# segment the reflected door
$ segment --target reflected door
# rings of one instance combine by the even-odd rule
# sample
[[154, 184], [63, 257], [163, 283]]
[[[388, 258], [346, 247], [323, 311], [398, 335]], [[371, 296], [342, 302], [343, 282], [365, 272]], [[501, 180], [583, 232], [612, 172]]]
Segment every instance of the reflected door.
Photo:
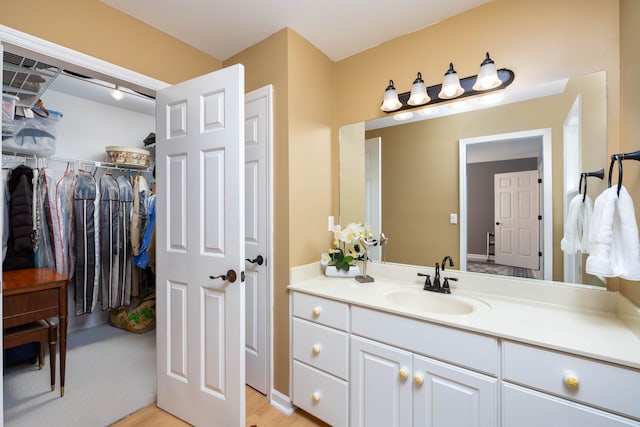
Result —
[[536, 270], [540, 269], [539, 242], [539, 193], [538, 170], [498, 174], [494, 175], [495, 255], [495, 263], [499, 264]]

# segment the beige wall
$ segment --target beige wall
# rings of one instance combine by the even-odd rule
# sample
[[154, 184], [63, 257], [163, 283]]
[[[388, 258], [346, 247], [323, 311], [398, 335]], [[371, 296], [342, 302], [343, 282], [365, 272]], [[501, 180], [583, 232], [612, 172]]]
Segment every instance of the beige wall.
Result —
[[274, 84], [274, 136], [273, 159], [274, 189], [274, 248], [272, 266], [274, 270], [273, 296], [274, 350], [274, 385], [277, 390], [288, 394], [289, 386], [289, 300], [287, 288], [289, 281], [289, 267], [317, 261], [322, 251], [326, 250], [328, 234], [326, 230], [327, 216], [331, 213], [332, 181], [336, 179], [327, 172], [332, 166], [331, 137], [331, 107], [332, 62], [316, 48], [290, 29], [285, 29], [224, 62], [224, 66], [242, 62], [245, 67], [245, 81], [247, 92], [269, 83]]
[[[621, 152], [630, 152], [640, 150], [640, 51], [637, 44], [640, 39], [640, 2], [636, 0], [621, 0], [620, 4], [621, 84], [623, 90], [621, 94]], [[626, 161], [624, 165], [624, 183], [630, 193], [635, 204], [636, 218], [640, 220], [640, 163], [633, 161]], [[620, 291], [640, 306], [640, 283], [621, 280]]]
[[0, 16], [1, 24], [32, 35], [160, 80], [174, 84], [221, 68], [222, 63], [218, 60], [108, 6], [98, 0], [62, 0], [56, 1], [34, 0], [26, 4], [15, 1], [2, 2]]

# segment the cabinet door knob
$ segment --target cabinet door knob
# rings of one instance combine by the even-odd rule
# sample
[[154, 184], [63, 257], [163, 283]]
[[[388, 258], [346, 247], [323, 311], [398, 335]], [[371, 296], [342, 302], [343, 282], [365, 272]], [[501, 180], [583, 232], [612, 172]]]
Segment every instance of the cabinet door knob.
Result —
[[319, 392], [315, 392], [312, 394], [312, 398], [313, 402], [316, 402], [320, 401], [320, 397], [321, 397]]
[[319, 344], [314, 344], [312, 348], [312, 353], [315, 355], [319, 354], [321, 348]]
[[573, 388], [577, 388], [579, 385], [579, 381], [578, 377], [575, 373], [571, 372], [569, 372], [564, 374], [563, 380], [565, 384], [569, 387]]
[[416, 385], [421, 385], [424, 383], [424, 379], [422, 375], [420, 374], [416, 374], [414, 377], [414, 381]]
[[406, 380], [408, 378], [409, 374], [407, 369], [405, 368], [401, 368], [399, 372], [399, 375], [402, 380]]
[[312, 311], [312, 313], [314, 317], [318, 317], [319, 316], [321, 312], [321, 308], [319, 307], [314, 307]]

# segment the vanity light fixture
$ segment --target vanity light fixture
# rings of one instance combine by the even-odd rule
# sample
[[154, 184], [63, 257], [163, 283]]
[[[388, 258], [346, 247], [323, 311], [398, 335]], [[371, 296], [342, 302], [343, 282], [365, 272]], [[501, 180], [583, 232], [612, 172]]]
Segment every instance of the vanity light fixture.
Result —
[[420, 72], [418, 72], [416, 78], [413, 83], [410, 94], [410, 97], [407, 103], [412, 106], [416, 106], [423, 105], [429, 102], [431, 99], [428, 95], [426, 87], [423, 80]]
[[398, 95], [394, 86], [393, 80], [389, 80], [389, 83], [385, 91], [384, 98], [381, 108], [384, 112], [389, 112], [397, 110], [402, 107], [402, 103], [399, 100]]
[[504, 68], [496, 70], [495, 64], [487, 51], [485, 58], [481, 64], [478, 74], [460, 79], [451, 62], [441, 84], [426, 87], [419, 71], [412, 85], [411, 91], [398, 94], [392, 80], [390, 80], [384, 94], [381, 110], [387, 113], [392, 113], [417, 107], [425, 107], [429, 105], [503, 89], [510, 85], [515, 77], [514, 71]]
[[438, 97], [442, 99], [451, 99], [456, 98], [464, 93], [464, 90], [460, 84], [460, 79], [459, 81], [458, 75], [453, 66], [453, 63], [450, 63], [449, 68], [445, 74], [443, 80], [442, 86], [440, 91]]
[[486, 57], [481, 64], [477, 77], [476, 82], [473, 86], [473, 90], [482, 91], [495, 88], [503, 82], [498, 78], [498, 76], [494, 61], [490, 57], [489, 52], [486, 52]]

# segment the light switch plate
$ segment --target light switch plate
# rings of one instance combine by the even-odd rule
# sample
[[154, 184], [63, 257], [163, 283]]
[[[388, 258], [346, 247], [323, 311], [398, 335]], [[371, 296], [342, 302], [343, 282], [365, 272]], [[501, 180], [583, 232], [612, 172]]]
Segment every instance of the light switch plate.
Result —
[[450, 224], [457, 224], [457, 214], [455, 213], [451, 213], [450, 216]]

